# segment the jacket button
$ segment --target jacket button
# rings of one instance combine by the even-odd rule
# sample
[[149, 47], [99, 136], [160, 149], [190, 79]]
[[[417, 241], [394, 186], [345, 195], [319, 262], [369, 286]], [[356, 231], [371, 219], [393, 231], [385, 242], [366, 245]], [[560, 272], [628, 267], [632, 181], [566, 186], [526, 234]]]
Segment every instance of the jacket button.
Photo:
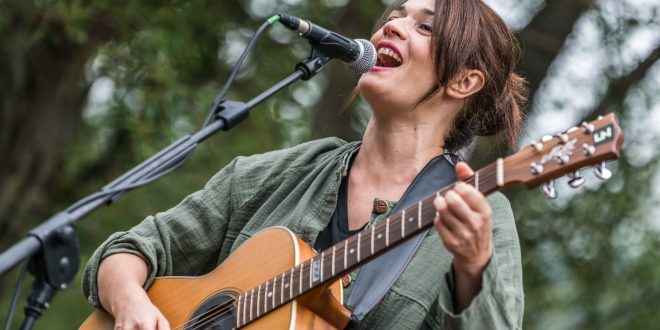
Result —
[[373, 203], [373, 212], [377, 214], [382, 214], [388, 211], [388, 205], [386, 201], [381, 199], [375, 199]]
[[343, 287], [345, 288], [351, 285], [352, 281], [350, 274], [345, 274], [341, 279]]

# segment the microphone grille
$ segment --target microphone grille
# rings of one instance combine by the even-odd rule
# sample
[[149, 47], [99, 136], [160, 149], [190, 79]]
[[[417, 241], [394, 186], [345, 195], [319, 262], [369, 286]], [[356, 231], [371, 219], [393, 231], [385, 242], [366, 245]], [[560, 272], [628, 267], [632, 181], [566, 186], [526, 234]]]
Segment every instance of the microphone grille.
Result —
[[357, 74], [361, 74], [365, 73], [369, 71], [375, 66], [376, 62], [376, 52], [375, 48], [371, 42], [367, 40], [363, 39], [355, 39], [360, 49], [360, 54], [354, 61], [349, 63], [345, 63], [346, 67], [353, 72]]

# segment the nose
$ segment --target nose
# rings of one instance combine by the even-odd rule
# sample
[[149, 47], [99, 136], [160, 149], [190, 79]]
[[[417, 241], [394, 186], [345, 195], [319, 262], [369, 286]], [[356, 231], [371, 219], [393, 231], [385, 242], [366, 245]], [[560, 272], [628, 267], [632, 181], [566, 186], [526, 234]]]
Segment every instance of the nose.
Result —
[[383, 27], [383, 32], [384, 36], [394, 37], [402, 39], [405, 39], [405, 35], [402, 28], [400, 26], [402, 19], [395, 19], [393, 20], [387, 21]]

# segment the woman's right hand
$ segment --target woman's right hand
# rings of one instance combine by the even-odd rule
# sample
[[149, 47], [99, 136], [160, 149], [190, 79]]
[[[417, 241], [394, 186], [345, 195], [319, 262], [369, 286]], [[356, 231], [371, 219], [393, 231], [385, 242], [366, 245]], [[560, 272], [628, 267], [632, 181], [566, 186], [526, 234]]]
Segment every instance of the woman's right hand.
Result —
[[102, 305], [115, 319], [115, 329], [130, 330], [136, 329], [145, 330], [170, 330], [169, 323], [155, 305], [152, 304], [146, 292], [142, 287], [147, 275], [147, 264], [143, 259], [132, 254], [121, 253], [107, 257], [102, 261], [97, 275], [99, 296]]
[[123, 297], [117, 297], [116, 301], [111, 304], [110, 309], [110, 313], [115, 317], [115, 329], [119, 329], [162, 330], [170, 330], [169, 323], [155, 305], [152, 304], [146, 293], [141, 287], [137, 287], [137, 290], [134, 290]]

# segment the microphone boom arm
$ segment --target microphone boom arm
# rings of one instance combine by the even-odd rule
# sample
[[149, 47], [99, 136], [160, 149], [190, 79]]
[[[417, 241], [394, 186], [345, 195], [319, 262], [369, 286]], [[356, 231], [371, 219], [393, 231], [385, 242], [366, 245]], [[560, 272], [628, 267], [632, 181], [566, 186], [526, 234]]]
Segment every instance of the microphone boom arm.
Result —
[[29, 232], [28, 236], [0, 254], [0, 276], [4, 275], [25, 259], [30, 258], [30, 272], [34, 273], [35, 279], [25, 310], [26, 316], [20, 329], [31, 329], [38, 318], [49, 305], [57, 290], [66, 288], [74, 278], [79, 268], [79, 253], [73, 225], [88, 214], [102, 206], [111, 204], [122, 195], [138, 186], [155, 181], [160, 173], [180, 164], [192, 153], [199, 143], [221, 130], [228, 130], [249, 117], [249, 111], [277, 92], [299, 79], [308, 80], [321, 70], [330, 59], [327, 55], [313, 47], [310, 57], [298, 63], [293, 73], [246, 103], [228, 100], [223, 100], [218, 103], [215, 121], [204, 127], [196, 133], [181, 138], [102, 188], [102, 191], [82, 199], [63, 211], [56, 214]]

